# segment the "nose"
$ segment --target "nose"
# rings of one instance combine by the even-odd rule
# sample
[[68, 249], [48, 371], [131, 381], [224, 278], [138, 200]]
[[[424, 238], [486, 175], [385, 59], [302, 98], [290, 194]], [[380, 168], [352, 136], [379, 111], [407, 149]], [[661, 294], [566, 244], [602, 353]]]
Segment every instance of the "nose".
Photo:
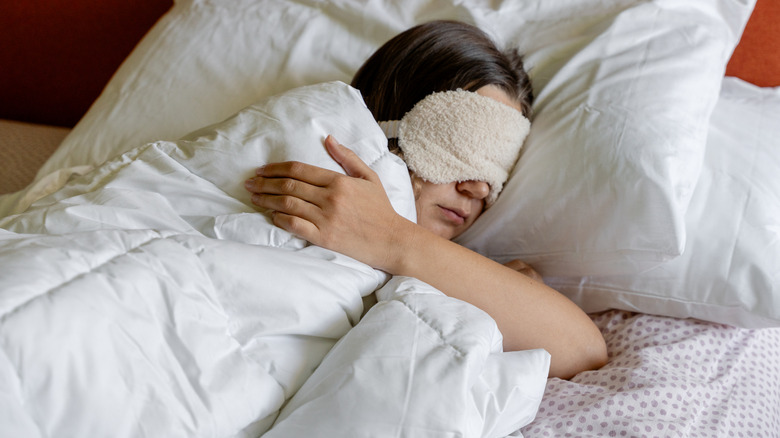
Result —
[[459, 182], [456, 187], [459, 192], [469, 197], [474, 199], [481, 200], [485, 199], [488, 195], [490, 190], [489, 184], [483, 181], [476, 181], [470, 180], [468, 181]]

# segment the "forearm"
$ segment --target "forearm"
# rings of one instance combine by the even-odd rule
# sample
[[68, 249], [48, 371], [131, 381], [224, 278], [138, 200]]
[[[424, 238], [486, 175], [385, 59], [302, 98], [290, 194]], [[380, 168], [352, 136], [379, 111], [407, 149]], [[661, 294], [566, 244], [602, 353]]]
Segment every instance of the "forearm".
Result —
[[601, 367], [606, 361], [606, 346], [598, 329], [584, 312], [564, 296], [543, 284], [450, 241], [441, 238], [410, 222], [399, 223], [400, 228], [387, 235], [387, 264], [380, 267], [391, 274], [415, 277], [432, 285], [448, 295], [473, 304], [493, 317], [504, 337], [504, 349], [508, 351], [538, 348], [544, 348], [552, 355], [550, 376], [568, 378], [580, 371]]

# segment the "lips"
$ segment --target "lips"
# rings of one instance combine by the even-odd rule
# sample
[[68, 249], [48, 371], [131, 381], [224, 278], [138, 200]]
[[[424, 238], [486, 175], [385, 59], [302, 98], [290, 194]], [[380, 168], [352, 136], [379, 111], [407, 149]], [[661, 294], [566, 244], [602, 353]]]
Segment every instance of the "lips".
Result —
[[468, 217], [468, 213], [463, 210], [456, 208], [449, 208], [439, 205], [441, 211], [445, 218], [455, 224], [460, 225], [464, 224]]

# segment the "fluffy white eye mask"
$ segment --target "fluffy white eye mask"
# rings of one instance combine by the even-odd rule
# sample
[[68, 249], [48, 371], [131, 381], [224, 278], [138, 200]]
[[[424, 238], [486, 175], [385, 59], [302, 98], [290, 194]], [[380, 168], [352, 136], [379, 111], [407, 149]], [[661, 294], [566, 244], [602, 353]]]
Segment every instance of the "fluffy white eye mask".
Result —
[[417, 175], [427, 181], [438, 184], [468, 181], [483, 181], [489, 184], [490, 190], [485, 206], [489, 206], [495, 201], [518, 157], [524, 141], [530, 129], [530, 122], [517, 109], [480, 94], [459, 89], [460, 90], [432, 93], [419, 102], [399, 121], [384, 121], [379, 123], [388, 138], [397, 138], [407, 166]]

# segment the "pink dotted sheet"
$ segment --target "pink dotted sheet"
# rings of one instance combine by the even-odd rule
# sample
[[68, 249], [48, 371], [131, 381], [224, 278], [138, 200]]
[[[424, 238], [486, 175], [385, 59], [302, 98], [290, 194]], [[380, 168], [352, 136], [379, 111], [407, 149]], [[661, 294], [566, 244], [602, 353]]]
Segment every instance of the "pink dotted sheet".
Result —
[[528, 438], [541, 437], [780, 437], [780, 328], [750, 330], [693, 320], [679, 319], [618, 311], [609, 311], [592, 316], [607, 341], [610, 362], [600, 370], [581, 373], [571, 380], [549, 379], [544, 396], [535, 420], [516, 435]]

